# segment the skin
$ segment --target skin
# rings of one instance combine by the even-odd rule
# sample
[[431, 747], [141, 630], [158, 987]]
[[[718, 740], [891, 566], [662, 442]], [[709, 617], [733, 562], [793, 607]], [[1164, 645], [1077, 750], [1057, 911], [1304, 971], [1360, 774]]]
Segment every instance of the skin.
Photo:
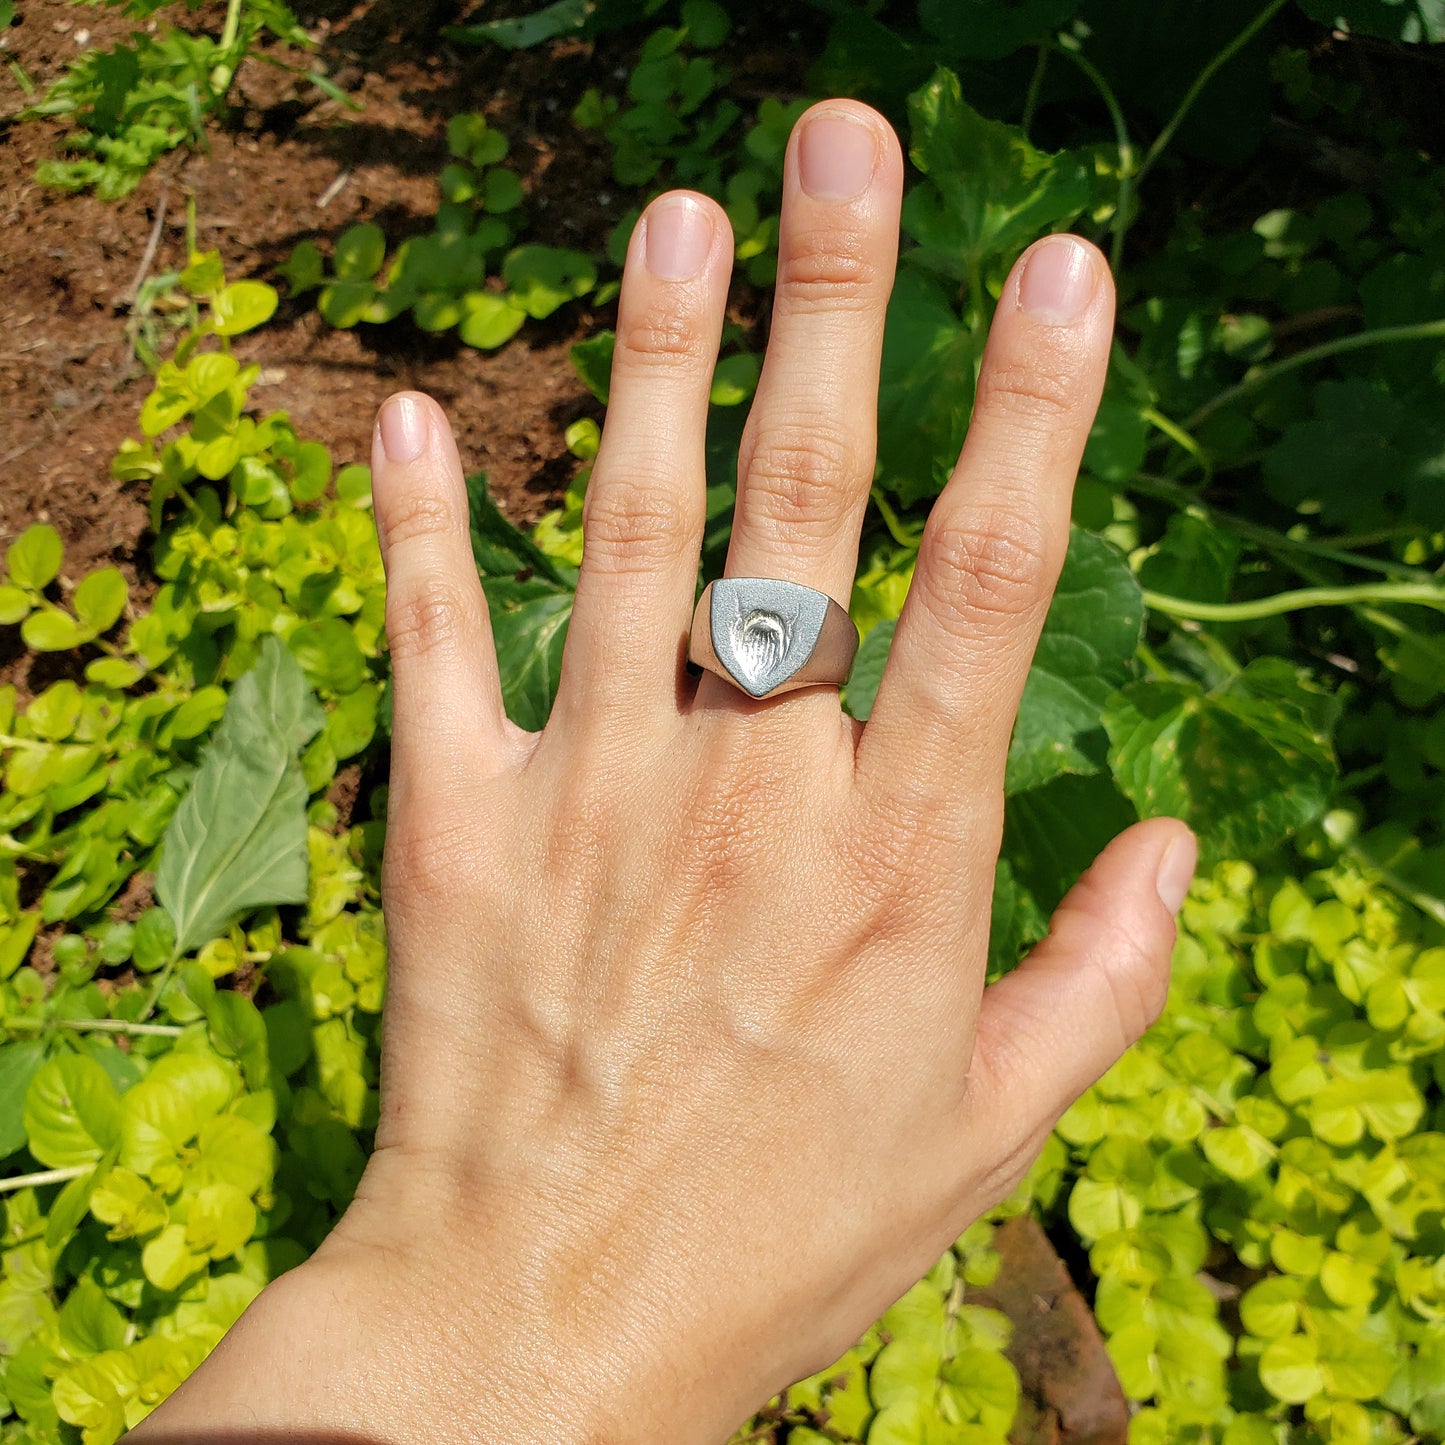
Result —
[[[486, 609], [469, 550], [462, 469], [442, 411], [414, 393], [387, 402], [374, 445], [374, 500], [386, 566], [395, 723], [384, 893], [391, 954], [378, 1140], [355, 1201], [316, 1257], [270, 1286], [192, 1379], [132, 1435], [144, 1443], [298, 1441], [350, 1445], [441, 1441], [716, 1444], [772, 1393], [833, 1361], [1025, 1172], [1059, 1114], [1147, 1028], [1164, 1004], [1176, 910], [1195, 862], [1189, 831], [1168, 818], [1141, 823], [1114, 840], [1058, 909], [1049, 938], [1005, 981], [983, 987], [1006, 750], [1019, 697], [1067, 543], [1071, 488], [1105, 374], [1114, 300], [1105, 262], [1086, 242], [1048, 237], [1020, 259], [999, 298], [965, 449], [931, 516], [871, 722], [855, 723], [825, 686], [756, 702], [716, 676], [684, 670], [704, 512], [703, 426], [730, 270], [730, 227], [714, 202], [675, 193], [654, 203], [634, 234], [624, 279], [609, 417], [586, 500], [586, 548], [556, 704], [544, 733], [525, 733], [505, 719]], [[778, 288], [766, 363], [742, 448], [728, 575], [787, 577], [847, 599], [872, 475], [882, 322], [896, 257], [903, 158], [888, 124], [862, 104], [832, 100], [813, 110], [810, 195], [796, 131], [787, 158]], [[861, 193], [839, 196], [840, 149], [861, 126], [873, 161]], [[702, 268], [680, 280], [666, 207], [706, 239]], [[410, 414], [419, 455], [395, 444]]]

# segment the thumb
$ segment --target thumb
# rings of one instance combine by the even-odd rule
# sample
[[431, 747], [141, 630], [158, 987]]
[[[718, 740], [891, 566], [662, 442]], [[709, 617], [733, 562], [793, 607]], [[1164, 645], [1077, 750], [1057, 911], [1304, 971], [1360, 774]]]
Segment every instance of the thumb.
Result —
[[965, 1124], [974, 1160], [989, 1159], [987, 1193], [994, 1195], [980, 1209], [1007, 1195], [1027, 1171], [1059, 1116], [1151, 1026], [1163, 1009], [1168, 990], [1170, 957], [1176, 935], [1175, 918], [1192, 878], [1197, 855], [1195, 838], [1181, 822], [1160, 818], [1134, 825], [1111, 842], [1057, 907], [1047, 936], [1014, 971], [985, 990], [977, 1025]]

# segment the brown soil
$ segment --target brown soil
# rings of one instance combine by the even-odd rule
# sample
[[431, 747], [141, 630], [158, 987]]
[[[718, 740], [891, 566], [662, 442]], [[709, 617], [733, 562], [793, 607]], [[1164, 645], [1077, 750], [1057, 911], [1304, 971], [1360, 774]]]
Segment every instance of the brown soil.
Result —
[[[607, 228], [630, 200], [614, 195], [606, 151], [573, 128], [568, 112], [585, 85], [608, 79], [602, 60], [581, 45], [510, 55], [495, 50], [443, 53], [434, 36], [444, 17], [426, 3], [410, 7], [384, 2], [337, 14], [337, 6], [296, 7], [320, 44], [313, 58], [364, 104], [353, 112], [285, 72], [249, 59], [237, 79], [232, 114], [204, 154], [176, 151], [126, 199], [112, 203], [42, 188], [32, 180], [37, 163], [56, 154], [64, 126], [44, 119], [0, 125], [0, 474], [0, 546], [37, 519], [57, 525], [67, 543], [66, 575], [74, 578], [101, 560], [117, 562], [134, 577], [145, 524], [144, 496], [109, 479], [109, 461], [134, 424], [150, 382], [127, 337], [136, 282], [184, 266], [187, 202], [194, 200], [198, 245], [219, 248], [231, 276], [269, 276], [301, 237], [331, 238], [357, 220], [377, 220], [393, 239], [426, 227], [436, 204], [435, 177], [445, 159], [445, 119], [462, 108], [480, 109], [514, 139], [512, 160], [526, 179], [532, 236], [545, 242], [599, 249]], [[418, 331], [408, 323], [335, 332], [304, 299], [284, 303], [274, 323], [238, 343], [237, 352], [264, 365], [257, 404], [289, 411], [301, 434], [327, 443], [338, 463], [366, 459], [374, 410], [391, 389], [414, 386], [435, 395], [449, 411], [467, 470], [486, 470], [504, 509], [518, 522], [532, 521], [563, 492], [576, 466], [561, 441], [565, 425], [595, 407], [569, 365], [567, 346], [599, 320], [573, 306], [490, 355]], [[133, 23], [109, 8], [77, 8], [61, 0], [26, 0], [16, 24], [0, 39], [41, 95], [83, 45], [107, 46], [124, 37]], [[0, 66], [0, 115], [11, 115], [27, 100], [12, 70]], [[187, 19], [190, 28], [218, 32], [223, 8], [212, 4]], [[158, 245], [147, 269], [142, 260], [154, 229]]]

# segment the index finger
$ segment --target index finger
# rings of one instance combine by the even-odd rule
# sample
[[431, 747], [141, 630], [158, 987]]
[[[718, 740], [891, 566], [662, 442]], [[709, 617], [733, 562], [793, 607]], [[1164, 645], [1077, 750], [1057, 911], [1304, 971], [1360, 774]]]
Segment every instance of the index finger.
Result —
[[986, 346], [970, 427], [956, 469], [929, 516], [907, 602], [898, 621], [890, 655], [856, 758], [860, 783], [875, 777], [891, 792], [949, 805], [999, 790], [1015, 713], [1067, 546], [1073, 484], [1104, 383], [1113, 321], [1113, 289], [1106, 262], [1096, 247], [1062, 234], [1038, 241], [1016, 264], [1003, 289]]

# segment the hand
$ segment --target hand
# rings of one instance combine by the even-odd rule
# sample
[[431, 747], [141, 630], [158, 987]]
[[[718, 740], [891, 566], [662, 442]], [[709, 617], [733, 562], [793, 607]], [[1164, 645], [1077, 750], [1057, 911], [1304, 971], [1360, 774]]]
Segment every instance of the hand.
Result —
[[[843, 715], [835, 687], [758, 700], [684, 666], [704, 517], [703, 427], [730, 271], [730, 226], [711, 200], [671, 193], [651, 205], [631, 240], [618, 322], [611, 405], [585, 508], [586, 548], [556, 704], [544, 733], [526, 734], [505, 719], [486, 610], [469, 549], [462, 468], [440, 409], [416, 393], [388, 400], [376, 429], [373, 496], [386, 565], [396, 707], [384, 891], [391, 955], [378, 1140], [356, 1200], [317, 1257], [267, 1290], [204, 1368], [139, 1432], [147, 1441], [288, 1439], [378, 1441], [717, 1442], [780, 1387], [831, 1362], [1026, 1170], [1060, 1112], [1140, 1035], [1162, 1007], [1177, 910], [1194, 864], [1193, 838], [1171, 819], [1140, 824], [1115, 840], [1060, 907], [1050, 936], [1015, 973], [985, 990], [983, 978], [1009, 731], [1068, 538], [1071, 485], [1105, 377], [1113, 293], [1103, 258], [1079, 239], [1047, 237], [1020, 259], [999, 298], [965, 450], [933, 511], [870, 723]], [[873, 473], [878, 362], [898, 235], [902, 156], [887, 123], [861, 104], [831, 100], [807, 113], [789, 144], [773, 334], [742, 448], [728, 575], [790, 578], [846, 600]]]

